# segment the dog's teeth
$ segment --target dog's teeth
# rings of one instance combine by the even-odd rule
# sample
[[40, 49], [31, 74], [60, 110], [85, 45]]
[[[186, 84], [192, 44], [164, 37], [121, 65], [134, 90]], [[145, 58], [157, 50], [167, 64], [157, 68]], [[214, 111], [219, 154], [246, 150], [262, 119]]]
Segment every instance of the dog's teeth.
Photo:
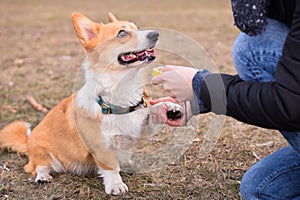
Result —
[[133, 58], [137, 57], [136, 56], [135, 54], [130, 54], [129, 56]]
[[131, 59], [129, 60], [136, 58], [136, 55], [131, 53], [131, 55], [130, 53], [127, 57], [127, 59]]

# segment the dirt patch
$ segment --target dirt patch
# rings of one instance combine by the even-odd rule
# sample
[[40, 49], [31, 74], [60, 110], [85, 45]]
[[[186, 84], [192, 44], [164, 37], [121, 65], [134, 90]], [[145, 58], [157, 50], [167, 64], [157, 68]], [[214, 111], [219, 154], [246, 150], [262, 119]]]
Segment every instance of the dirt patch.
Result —
[[[75, 11], [81, 12], [95, 20], [107, 22], [106, 13], [110, 11], [121, 19], [132, 20], [142, 27], [160, 27], [173, 29], [186, 34], [190, 36], [202, 45], [222, 72], [235, 73], [231, 58], [231, 47], [238, 32], [234, 27], [229, 2], [222, 0], [207, 1], [209, 0], [165, 1], [154, 0], [150, 2], [133, 0], [119, 1], [62, 1], [55, 0], [43, 2], [37, 0], [17, 1], [2, 0], [0, 7], [1, 16], [0, 23], [1, 46], [0, 67], [0, 127], [18, 119], [30, 122], [34, 127], [46, 114], [38, 112], [26, 101], [26, 95], [31, 95], [41, 104], [50, 109], [62, 99], [70, 95], [73, 91], [76, 76], [80, 69], [84, 54], [74, 33], [71, 22], [71, 13]], [[122, 178], [129, 188], [129, 192], [121, 197], [112, 197], [105, 194], [101, 179], [96, 177], [78, 177], [67, 174], [55, 175], [53, 183], [42, 185], [34, 184], [33, 176], [23, 173], [23, 166], [27, 163], [27, 158], [6, 152], [0, 152], [0, 199], [239, 199], [239, 184], [243, 174], [258, 159], [278, 149], [286, 144], [278, 132], [258, 128], [238, 122], [227, 117], [221, 136], [209, 155], [203, 157], [199, 157], [199, 149], [209, 126], [208, 122], [212, 114], [201, 115], [197, 139], [177, 161], [159, 170], [147, 173], [123, 173]]]

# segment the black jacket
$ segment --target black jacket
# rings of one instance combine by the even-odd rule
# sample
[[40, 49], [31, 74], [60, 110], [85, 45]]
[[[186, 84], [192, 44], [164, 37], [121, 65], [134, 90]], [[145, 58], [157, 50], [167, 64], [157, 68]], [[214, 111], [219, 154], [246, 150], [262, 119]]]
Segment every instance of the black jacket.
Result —
[[[200, 98], [203, 102], [203, 106], [209, 110], [218, 114], [225, 114], [244, 122], [262, 127], [273, 129], [288, 131], [300, 131], [300, 0], [271, 0], [268, 10], [268, 17], [276, 19], [289, 25], [291, 28], [283, 48], [283, 54], [278, 63], [275, 75], [275, 82], [262, 83], [249, 81], [244, 81], [237, 75], [234, 76], [226, 74], [221, 74], [222, 81], [218, 81], [220, 74], [213, 74], [207, 75], [200, 89]], [[213, 103], [217, 104], [219, 106], [212, 106]], [[224, 105], [227, 109], [222, 109]]]

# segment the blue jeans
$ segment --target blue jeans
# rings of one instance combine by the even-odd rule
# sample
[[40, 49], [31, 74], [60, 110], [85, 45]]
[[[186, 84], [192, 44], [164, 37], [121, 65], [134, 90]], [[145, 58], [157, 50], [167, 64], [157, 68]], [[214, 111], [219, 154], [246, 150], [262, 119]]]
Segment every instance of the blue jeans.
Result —
[[[254, 200], [258, 199], [269, 200], [277, 200], [300, 199], [300, 132], [285, 132], [281, 131], [281, 133], [290, 145], [266, 157], [258, 162], [247, 171], [243, 177], [240, 188], [241, 190], [241, 195], [243, 200]], [[289, 27], [276, 20], [268, 19], [268, 24], [265, 32], [255, 37], [250, 37], [243, 33], [240, 34], [236, 40], [233, 49], [233, 58], [236, 69], [240, 77], [244, 80], [250, 80], [260, 82], [268, 82], [276, 80], [274, 76], [279, 58], [282, 54], [282, 49], [287, 35], [289, 31]]]

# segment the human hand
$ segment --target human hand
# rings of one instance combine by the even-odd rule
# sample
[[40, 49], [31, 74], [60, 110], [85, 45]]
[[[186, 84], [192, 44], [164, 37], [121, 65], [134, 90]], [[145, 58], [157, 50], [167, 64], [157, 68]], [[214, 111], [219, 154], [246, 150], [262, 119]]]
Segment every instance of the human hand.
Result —
[[193, 94], [192, 82], [193, 78], [197, 72], [198, 70], [194, 68], [179, 66], [166, 65], [162, 70], [163, 73], [161, 75], [153, 77], [152, 80], [152, 84], [155, 85], [162, 84], [164, 90], [168, 92], [170, 97], [173, 98], [174, 102], [178, 103], [186, 101], [193, 99], [194, 93]]
[[171, 97], [165, 97], [150, 101], [150, 104], [154, 106], [153, 107], [155, 106], [155, 109], [151, 109], [151, 111], [150, 116], [153, 122], [157, 124], [160, 123], [165, 123], [169, 125], [170, 126], [182, 126], [186, 125], [187, 121], [191, 118], [192, 115], [189, 102], [185, 102], [183, 105], [184, 108], [183, 109], [181, 112], [181, 116], [180, 118], [170, 119], [168, 116], [168, 112], [170, 109], [168, 106], [170, 102], [175, 104], [178, 102]]

